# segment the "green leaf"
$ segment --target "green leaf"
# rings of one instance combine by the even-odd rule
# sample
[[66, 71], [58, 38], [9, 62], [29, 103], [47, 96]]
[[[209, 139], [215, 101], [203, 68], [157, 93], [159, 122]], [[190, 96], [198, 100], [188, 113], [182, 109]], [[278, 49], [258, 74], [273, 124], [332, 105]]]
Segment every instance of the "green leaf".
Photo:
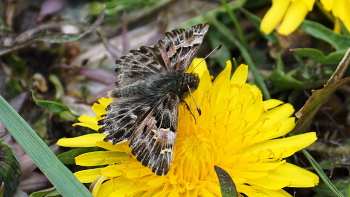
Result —
[[232, 179], [228, 173], [224, 170], [221, 168], [217, 166], [214, 166], [214, 168], [216, 172], [220, 183], [221, 193], [222, 193], [222, 197], [238, 197], [238, 194], [236, 190], [236, 187]]
[[40, 191], [34, 192], [28, 197], [48, 197], [61, 196], [61, 194], [56, 190], [57, 189], [53, 187], [51, 188], [45, 189]]
[[60, 117], [66, 120], [70, 120], [72, 121], [76, 119], [76, 116], [79, 116], [78, 112], [77, 112], [62, 104], [54, 101], [40, 100], [35, 98], [34, 94], [32, 94], [32, 97], [35, 102], [38, 106], [43, 107], [54, 113], [59, 113]]
[[51, 74], [49, 77], [50, 82], [52, 82], [55, 87], [56, 91], [55, 98], [55, 100], [61, 100], [64, 95], [64, 89], [59, 79], [56, 75]]
[[78, 181], [78, 179], [59, 161], [55, 155], [36, 133], [32, 129], [26, 122], [5, 100], [1, 95], [0, 97], [0, 120], [5, 126], [15, 139], [29, 156], [55, 187], [62, 195], [66, 197], [87, 196], [92, 196], [90, 192], [86, 189], [84, 185]]
[[32, 94], [32, 97], [35, 102], [37, 105], [45, 108], [52, 112], [57, 113], [59, 113], [65, 111], [70, 111], [70, 109], [66, 106], [62, 104], [52, 101], [40, 100], [35, 98], [34, 94]]
[[337, 80], [341, 79], [347, 70], [348, 67], [350, 63], [350, 48], [348, 48], [348, 49], [340, 63], [338, 64], [337, 68], [328, 81], [327, 84], [328, 85], [334, 84]]
[[298, 120], [293, 131], [296, 134], [304, 133], [304, 131], [308, 129], [315, 115], [322, 106], [328, 99], [330, 95], [334, 92], [341, 86], [349, 82], [350, 82], [350, 77], [345, 78], [341, 79], [347, 68], [350, 61], [350, 50], [349, 48], [343, 59], [339, 64], [336, 70], [326, 84], [323, 89], [317, 90], [312, 91], [312, 94], [306, 102], [304, 106], [295, 114]]
[[71, 113], [74, 112], [77, 116], [77, 113], [72, 110], [70, 111], [63, 111], [59, 113], [59, 117], [65, 120], [70, 121], [76, 121], [77, 117]]
[[95, 147], [89, 147], [87, 148], [76, 148], [72, 150], [68, 151], [58, 155], [57, 158], [63, 163], [67, 165], [74, 165], [75, 163], [75, 157], [76, 157], [84, 153], [96, 151], [101, 150], [101, 148]]
[[12, 196], [18, 185], [20, 176], [20, 166], [18, 161], [13, 150], [8, 145], [1, 141], [0, 142], [0, 186], [2, 182], [3, 184], [4, 182], [4, 196]]
[[22, 86], [21, 83], [21, 78], [19, 77], [12, 77], [8, 80], [10, 81], [7, 81], [6, 88], [5, 92], [11, 97], [13, 97], [19, 94], [24, 91]]
[[326, 56], [326, 59], [324, 63], [337, 63], [342, 60], [342, 59], [346, 53], [346, 50], [339, 50], [341, 51], [337, 51], [333, 52]]
[[101, 9], [105, 6], [106, 10], [106, 15], [109, 16], [117, 16], [118, 12], [122, 12], [124, 11], [129, 13], [130, 10], [138, 10], [138, 12], [142, 12], [142, 10], [141, 9], [149, 5], [148, 9], [152, 9], [154, 7], [152, 6], [157, 6], [156, 3], [161, 3], [161, 5], [164, 1], [165, 0], [159, 1], [161, 0], [150, 0], [146, 1], [144, 0], [131, 0], [133, 1], [127, 0], [111, 0], [113, 1], [108, 1], [100, 2], [94, 1], [90, 3], [89, 4], [89, 14], [92, 15], [98, 15]]
[[350, 45], [350, 37], [345, 35], [338, 34], [336, 33], [324, 26], [319, 23], [307, 20], [304, 20], [300, 26], [298, 27], [303, 30], [312, 36], [313, 36], [320, 39], [325, 41], [333, 45], [334, 45], [337, 50], [347, 49]]
[[303, 107], [296, 113], [296, 117], [299, 118], [293, 131], [296, 134], [304, 133], [308, 129], [310, 124], [311, 124], [315, 114], [316, 114], [322, 105], [328, 100], [329, 96], [341, 86], [349, 82], [350, 82], [350, 77], [340, 80], [334, 84], [326, 86], [322, 89], [318, 90], [313, 90], [311, 95]]
[[272, 72], [273, 73], [269, 76], [269, 80], [278, 88], [282, 90], [288, 89], [292, 89], [300, 86], [304, 83], [295, 79], [291, 76], [285, 74], [282, 70], [277, 70], [277, 69]]
[[17, 55], [13, 53], [9, 53], [11, 54], [8, 54], [2, 57], [6, 58], [5, 59], [8, 65], [12, 68], [16, 69], [17, 71], [25, 73], [26, 71], [25, 72], [26, 65], [26, 61], [22, 59], [22, 58]]
[[[338, 66], [336, 71], [328, 81], [324, 88], [320, 90], [315, 90], [307, 101], [305, 105], [295, 114], [299, 118], [293, 131], [293, 133], [298, 134], [306, 131], [311, 123], [313, 118], [321, 106], [328, 100], [329, 96], [341, 86], [346, 83], [350, 82], [350, 77], [339, 80], [343, 75], [347, 68], [347, 64], [349, 64], [350, 58], [350, 49], [349, 49], [343, 59]], [[318, 174], [323, 181], [332, 192], [332, 196], [336, 196], [340, 197], [344, 196], [342, 194], [332, 183], [319, 165], [306, 150], [302, 150], [302, 151], [311, 164]]]
[[346, 50], [342, 50], [333, 52], [331, 53], [327, 56], [324, 55], [323, 52], [317, 49], [311, 48], [299, 48], [297, 49], [291, 49], [291, 50], [294, 54], [298, 56], [303, 57], [311, 58], [317, 61], [322, 64], [331, 63], [337, 63], [341, 61], [344, 56], [346, 52]]

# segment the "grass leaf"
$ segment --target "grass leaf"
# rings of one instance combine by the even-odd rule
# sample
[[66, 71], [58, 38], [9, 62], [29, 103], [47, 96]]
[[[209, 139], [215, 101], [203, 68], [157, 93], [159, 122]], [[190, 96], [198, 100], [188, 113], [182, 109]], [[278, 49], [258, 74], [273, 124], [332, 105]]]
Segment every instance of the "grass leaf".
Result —
[[303, 149], [302, 151], [311, 164], [318, 174], [323, 181], [325, 183], [335, 196], [339, 197], [343, 197], [343, 196], [339, 190], [334, 186], [322, 169], [309, 153], [305, 150]]
[[55, 155], [49, 148], [35, 132], [26, 122], [6, 101], [1, 95], [0, 98], [0, 120], [5, 126], [15, 139], [22, 147], [39, 168], [46, 176], [61, 194], [66, 197], [87, 196], [92, 196], [90, 192], [87, 190], [83, 184], [79, 182], [77, 178], [59, 161]]

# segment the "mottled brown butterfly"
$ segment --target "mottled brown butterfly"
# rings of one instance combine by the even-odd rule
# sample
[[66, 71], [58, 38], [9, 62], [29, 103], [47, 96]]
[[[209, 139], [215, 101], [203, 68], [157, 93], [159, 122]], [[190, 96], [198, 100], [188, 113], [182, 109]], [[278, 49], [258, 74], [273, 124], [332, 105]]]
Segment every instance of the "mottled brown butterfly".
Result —
[[164, 175], [168, 173], [170, 166], [172, 162], [174, 146], [178, 124], [178, 107], [181, 102], [188, 107], [184, 100], [189, 94], [197, 89], [199, 84], [199, 77], [193, 73], [185, 73], [193, 59], [202, 42], [205, 35], [209, 28], [209, 24], [199, 24], [186, 29], [180, 29], [167, 32], [164, 37], [154, 46], [143, 46], [136, 50], [131, 50], [129, 54], [116, 61], [117, 66], [118, 79], [116, 83], [116, 88], [109, 93], [110, 97], [114, 98], [113, 102], [107, 107], [107, 114], [105, 114], [103, 119], [99, 121], [100, 128], [99, 132], [106, 134], [105, 141], [109, 141], [114, 144], [129, 140], [129, 145], [133, 154], [144, 166], [148, 166], [152, 171], [158, 175]]

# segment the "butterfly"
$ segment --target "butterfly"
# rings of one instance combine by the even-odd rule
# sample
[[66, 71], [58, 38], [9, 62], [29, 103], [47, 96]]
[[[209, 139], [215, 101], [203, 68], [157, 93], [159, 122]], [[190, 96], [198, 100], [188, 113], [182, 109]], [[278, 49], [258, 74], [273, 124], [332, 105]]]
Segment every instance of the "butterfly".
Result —
[[199, 84], [199, 76], [193, 73], [185, 73], [199, 48], [210, 25], [206, 24], [199, 24], [186, 29], [179, 29], [165, 33], [165, 37], [160, 40], [157, 45], [149, 46], [143, 46], [138, 49], [130, 51], [128, 55], [122, 57], [116, 61], [117, 67], [118, 78], [115, 89], [109, 92], [109, 97], [115, 98], [106, 109], [107, 112], [99, 122], [100, 127], [99, 132], [106, 135], [103, 141], [108, 141], [114, 144], [120, 143], [129, 140], [129, 145], [131, 152], [139, 162], [148, 167], [157, 175], [167, 175], [172, 162], [175, 142], [178, 124], [178, 108], [180, 104], [185, 104], [188, 110], [190, 110], [187, 104], [184, 100], [189, 94], [197, 89]]

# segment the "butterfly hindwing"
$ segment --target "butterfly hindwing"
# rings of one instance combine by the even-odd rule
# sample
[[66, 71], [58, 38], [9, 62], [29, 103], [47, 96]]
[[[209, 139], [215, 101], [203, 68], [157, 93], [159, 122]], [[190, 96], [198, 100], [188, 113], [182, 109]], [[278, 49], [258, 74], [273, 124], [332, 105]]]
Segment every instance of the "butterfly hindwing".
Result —
[[209, 24], [200, 24], [190, 28], [176, 30], [166, 33], [165, 37], [159, 41], [157, 45], [148, 47], [144, 46], [136, 50], [132, 50], [129, 54], [116, 61], [117, 65], [118, 79], [116, 83], [116, 88], [109, 93], [110, 97], [115, 98], [107, 108], [107, 112], [99, 123], [100, 127], [99, 132], [106, 134], [105, 141], [109, 141], [114, 144], [129, 140], [129, 146], [133, 154], [143, 165], [147, 166], [155, 173], [159, 175], [164, 175], [168, 173], [172, 161], [176, 136], [178, 120], [178, 107], [188, 94], [196, 90], [199, 83], [199, 77], [191, 73], [184, 73], [188, 68], [203, 40], [204, 36], [208, 29]]
[[139, 118], [139, 114], [144, 114], [150, 107], [142, 105], [123, 106], [123, 103], [127, 102], [125, 98], [121, 98], [117, 100], [115, 99], [107, 108], [107, 114], [105, 114], [103, 119], [99, 121], [99, 125], [103, 126], [99, 130], [99, 132], [106, 134], [105, 141], [109, 141], [114, 144], [128, 140], [132, 133], [131, 128], [135, 125]]
[[158, 51], [158, 46], [153, 46], [149, 47], [143, 46], [136, 50], [131, 50], [129, 54], [116, 61], [116, 63], [118, 66], [116, 70], [119, 75], [116, 84], [121, 87], [127, 86], [131, 84], [140, 82], [140, 80], [143, 80], [150, 76], [160, 73], [167, 70], [159, 50]]
[[[167, 174], [171, 164], [172, 159], [177, 127], [177, 112], [179, 100], [172, 100], [172, 98], [168, 97], [161, 102], [159, 106], [154, 109], [144, 118], [142, 122], [137, 128], [130, 138], [130, 142], [129, 145], [132, 150], [132, 154], [136, 156], [137, 160], [141, 162], [144, 165], [149, 167], [152, 171], [158, 175], [163, 175]], [[164, 106], [168, 106], [165, 109]]]

